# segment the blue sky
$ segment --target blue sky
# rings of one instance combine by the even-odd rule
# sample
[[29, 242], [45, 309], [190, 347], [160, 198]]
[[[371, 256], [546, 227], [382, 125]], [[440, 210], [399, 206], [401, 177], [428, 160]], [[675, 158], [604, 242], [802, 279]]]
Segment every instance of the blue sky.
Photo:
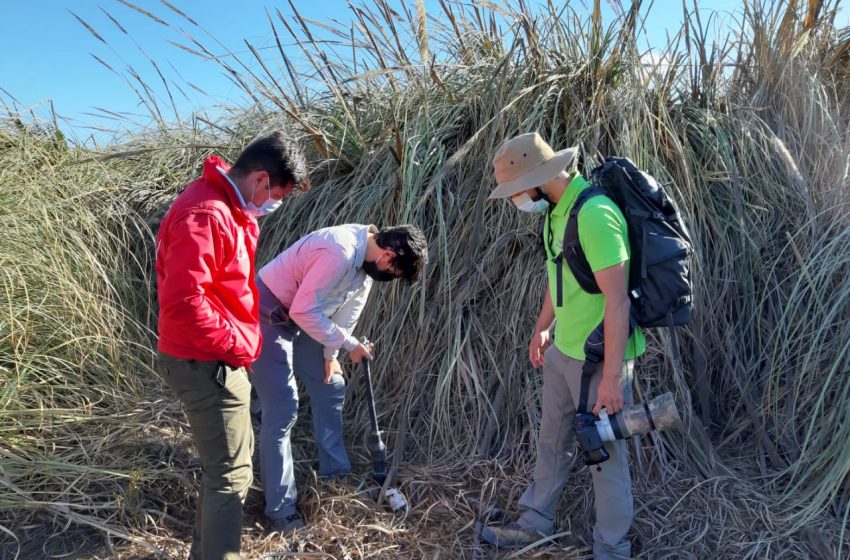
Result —
[[[0, 30], [0, 89], [0, 99], [10, 106], [12, 96], [18, 109], [31, 110], [42, 117], [50, 116], [51, 101], [63, 129], [82, 142], [99, 128], [119, 128], [126, 122], [144, 123], [148, 113], [127, 81], [129, 66], [140, 73], [145, 81], [163, 95], [160, 79], [149, 59], [154, 61], [170, 83], [180, 85], [185, 97], [174, 89], [177, 114], [185, 117], [193, 111], [222, 105], [242, 106], [247, 104], [240, 89], [231, 83], [217, 64], [203, 60], [174, 46], [168, 40], [188, 44], [177, 28], [181, 27], [198, 37], [206, 45], [216, 45], [211, 36], [221, 43], [216, 52], [222, 53], [227, 49], [245, 53], [244, 38], [256, 46], [273, 46], [273, 38], [265, 10], [278, 8], [287, 18], [293, 14], [289, 3], [266, 0], [169, 0], [172, 4], [195, 20], [205, 32], [180, 17], [159, 0], [137, 0], [133, 3], [168, 22], [170, 26], [160, 25], [117, 0], [8, 0]], [[664, 44], [666, 32], [678, 32], [682, 18], [682, 0], [656, 0], [648, 11], [646, 43]], [[339, 0], [292, 0], [303, 17], [323, 21], [332, 16], [348, 23], [351, 17], [346, 1]], [[714, 0], [703, 3], [719, 13], [721, 20], [728, 20], [730, 13], [740, 12], [742, 2], [733, 0]], [[426, 0], [427, 12], [434, 15], [442, 13], [436, 0]], [[573, 9], [580, 13], [588, 13], [592, 3], [571, 2]], [[92, 26], [105, 42], [100, 41], [77, 20], [73, 13]], [[169, 102], [162, 101], [165, 119], [174, 118]], [[613, 13], [607, 2], [603, 0], [604, 13], [611, 19]], [[108, 64], [118, 73], [110, 71], [95, 59], [92, 53]], [[114, 118], [99, 109], [121, 114], [121, 118]], [[297, 57], [297, 47], [284, 45], [289, 50]], [[203, 94], [190, 87], [188, 82], [203, 90]], [[109, 19], [113, 17], [124, 30]]]

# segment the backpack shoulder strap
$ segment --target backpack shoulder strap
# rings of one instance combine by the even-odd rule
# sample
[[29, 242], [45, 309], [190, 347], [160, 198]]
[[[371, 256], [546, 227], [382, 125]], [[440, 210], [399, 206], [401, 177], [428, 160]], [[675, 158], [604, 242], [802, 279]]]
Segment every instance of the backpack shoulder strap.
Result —
[[580, 244], [578, 229], [578, 215], [586, 202], [592, 198], [606, 195], [605, 190], [597, 185], [592, 185], [580, 193], [570, 211], [564, 235], [562, 253], [558, 255], [557, 280], [557, 288], [556, 303], [559, 308], [563, 305], [563, 278], [562, 261], [566, 259], [571, 271], [584, 291], [591, 293], [598, 293], [599, 289], [596, 284], [595, 279]]
[[578, 215], [586, 202], [592, 198], [598, 196], [605, 196], [606, 192], [604, 189], [596, 185], [592, 185], [580, 193], [570, 211], [567, 228], [567, 233], [570, 229], [570, 225], [572, 224], [574, 228], [574, 232], [576, 239], [578, 235], [577, 222]]

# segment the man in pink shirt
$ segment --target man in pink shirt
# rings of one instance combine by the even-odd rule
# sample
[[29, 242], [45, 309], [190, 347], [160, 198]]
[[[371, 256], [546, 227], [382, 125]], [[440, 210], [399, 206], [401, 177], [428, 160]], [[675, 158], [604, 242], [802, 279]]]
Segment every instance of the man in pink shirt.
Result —
[[337, 357], [339, 349], [346, 349], [355, 363], [372, 357], [373, 348], [358, 341], [353, 332], [374, 281], [384, 282], [399, 279], [412, 283], [418, 280], [427, 262], [427, 246], [422, 232], [414, 226], [404, 225], [380, 229], [370, 225], [349, 224], [318, 230], [300, 239], [259, 271], [257, 281], [260, 297], [260, 323], [263, 336], [262, 353], [254, 364], [251, 380], [261, 402], [260, 469], [266, 503], [265, 512], [273, 531], [287, 533], [305, 524], [296, 510], [296, 490], [289, 434], [297, 418], [298, 396], [296, 377], [303, 383], [310, 397], [318, 459], [318, 476], [332, 479], [352, 472], [343, 441], [342, 409], [344, 404], [345, 384]]

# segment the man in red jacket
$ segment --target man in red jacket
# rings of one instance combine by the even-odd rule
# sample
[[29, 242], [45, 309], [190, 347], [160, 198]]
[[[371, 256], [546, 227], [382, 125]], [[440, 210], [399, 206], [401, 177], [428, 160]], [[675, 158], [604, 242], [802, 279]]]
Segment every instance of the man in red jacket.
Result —
[[252, 479], [253, 434], [250, 421], [250, 386], [245, 369], [258, 357], [261, 345], [258, 310], [258, 293], [254, 279], [255, 253], [259, 228], [255, 218], [273, 211], [294, 188], [305, 190], [309, 187], [303, 155], [280, 131], [252, 142], [230, 167], [218, 156], [210, 156], [204, 163], [202, 177], [189, 184], [173, 203], [161, 224], [157, 238], [156, 251], [159, 308], [157, 370], [184, 406], [201, 462], [202, 474], [190, 559], [231, 560], [240, 558], [242, 506]]

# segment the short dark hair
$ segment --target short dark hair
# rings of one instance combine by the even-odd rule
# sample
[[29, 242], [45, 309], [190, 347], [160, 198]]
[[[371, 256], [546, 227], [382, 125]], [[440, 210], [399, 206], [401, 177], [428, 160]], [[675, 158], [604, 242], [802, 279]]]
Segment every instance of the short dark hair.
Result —
[[235, 174], [244, 176], [255, 171], [266, 171], [269, 175], [271, 185], [285, 186], [290, 183], [299, 190], [306, 191], [310, 187], [305, 158], [298, 146], [289, 140], [282, 131], [277, 131], [258, 139], [249, 144], [238, 157], [230, 170]]
[[375, 242], [382, 248], [391, 250], [396, 253], [390, 264], [401, 272], [403, 278], [410, 284], [418, 281], [428, 261], [427, 243], [424, 235], [418, 227], [408, 224], [382, 228], [376, 235]]

